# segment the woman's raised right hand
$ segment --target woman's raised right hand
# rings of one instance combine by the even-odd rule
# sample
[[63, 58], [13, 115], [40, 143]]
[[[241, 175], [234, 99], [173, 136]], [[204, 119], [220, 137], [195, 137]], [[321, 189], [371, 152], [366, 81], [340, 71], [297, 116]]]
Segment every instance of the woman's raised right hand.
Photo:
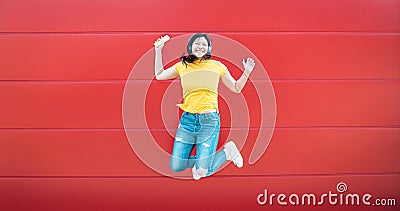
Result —
[[[162, 48], [163, 48], [165, 43], [163, 42], [161, 42], [160, 41], [162, 37], [158, 38], [154, 43], [155, 47], [155, 50], [162, 50]], [[159, 42], [161, 43], [157, 45], [156, 45], [157, 42]]]
[[171, 38], [167, 35], [163, 35], [165, 36], [162, 36], [155, 41], [154, 44], [156, 50], [161, 50], [164, 46], [165, 42], [166, 42]]

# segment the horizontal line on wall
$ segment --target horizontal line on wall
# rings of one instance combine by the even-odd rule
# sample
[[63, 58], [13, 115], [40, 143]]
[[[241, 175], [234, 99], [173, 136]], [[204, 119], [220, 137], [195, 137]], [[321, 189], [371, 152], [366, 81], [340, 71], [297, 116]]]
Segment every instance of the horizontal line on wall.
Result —
[[[0, 32], [0, 36], [3, 35], [124, 35], [128, 34], [137, 35], [148, 35], [171, 34], [190, 34], [200, 32], [198, 31], [181, 31], [177, 30], [171, 31], [122, 31], [115, 30], [113, 31], [64, 31], [66, 32], [58, 31], [52, 32], [46, 31], [42, 31], [36, 32], [32, 31], [20, 32], [11, 32], [13, 31], [5, 32]], [[208, 31], [205, 33], [224, 34], [272, 34], [270, 35], [279, 34], [285, 34], [289, 35], [291, 34], [295, 35], [300, 34], [323, 35], [400, 35], [400, 31]]]
[[[270, 174], [248, 175], [213, 175], [213, 177], [222, 178], [230, 178], [234, 177], [239, 178], [276, 178], [307, 177], [346, 177], [369, 176], [400, 176], [400, 172], [383, 172], [381, 173], [344, 173], [322, 174]], [[161, 176], [0, 176], [0, 179], [158, 179], [163, 178], [167, 179], [168, 177], [159, 175]]]
[[[233, 128], [229, 127], [221, 127], [222, 130], [226, 129], [229, 130], [261, 130], [265, 129], [266, 130], [270, 129], [279, 130], [311, 130], [320, 129], [318, 130], [334, 129], [332, 130], [338, 129], [342, 130], [343, 129], [351, 130], [356, 129], [363, 129], [367, 130], [374, 129], [400, 129], [400, 125], [389, 125], [387, 126], [313, 126], [291, 127], [264, 127], [260, 128], [250, 127], [237, 127]], [[3, 131], [15, 131], [19, 130], [32, 131], [124, 131], [124, 128], [0, 128], [0, 132]], [[144, 131], [148, 130], [155, 131], [165, 131], [165, 128], [150, 128], [152, 129], [144, 128], [126, 128], [126, 130], [139, 131]], [[177, 129], [175, 128], [167, 128], [170, 129]]]
[[[93, 79], [95, 80], [0, 80], [0, 84], [3, 83], [5, 84], [10, 83], [125, 83], [128, 81], [150, 81], [152, 80], [142, 79], [129, 80], [113, 79], [106, 79], [108, 80], [102, 79], [97, 80]], [[391, 81], [396, 82], [400, 81], [400, 78], [392, 78], [390, 79], [282, 79], [260, 80], [251, 80], [251, 82], [269, 82], [269, 81], [274, 83], [287, 82], [305, 82], [303, 83], [312, 82], [384, 82]], [[175, 83], [180, 82], [179, 78], [178, 80], [173, 80], [157, 81], [157, 83], [168, 83], [172, 82]]]

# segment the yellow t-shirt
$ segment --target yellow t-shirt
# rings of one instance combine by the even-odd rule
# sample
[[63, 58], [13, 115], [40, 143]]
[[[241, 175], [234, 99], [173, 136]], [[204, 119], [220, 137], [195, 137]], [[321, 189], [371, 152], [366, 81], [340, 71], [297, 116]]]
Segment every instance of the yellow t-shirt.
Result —
[[177, 72], [181, 79], [181, 83], [183, 91], [183, 96], [184, 102], [178, 105], [181, 109], [187, 112], [194, 113], [200, 113], [212, 109], [218, 109], [218, 85], [220, 77], [225, 74], [227, 70], [226, 66], [219, 61], [208, 59], [210, 60], [202, 60], [201, 62], [198, 60], [192, 63], [188, 63], [187, 67], [181, 62], [179, 62], [174, 65]]

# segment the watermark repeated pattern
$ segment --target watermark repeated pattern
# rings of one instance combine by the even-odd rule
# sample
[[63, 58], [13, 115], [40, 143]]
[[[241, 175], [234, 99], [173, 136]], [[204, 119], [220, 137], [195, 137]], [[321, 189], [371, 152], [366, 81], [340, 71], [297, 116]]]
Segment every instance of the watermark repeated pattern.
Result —
[[[174, 172], [169, 168], [170, 153], [162, 149], [158, 144], [151, 130], [150, 122], [160, 118], [164, 128], [155, 128], [167, 131], [170, 136], [174, 137], [178, 122], [178, 109], [175, 105], [179, 103], [182, 97], [179, 80], [163, 82], [162, 86], [157, 83], [154, 78], [154, 49], [152, 48], [139, 59], [133, 68], [125, 85], [122, 108], [124, 128], [130, 144], [135, 153], [147, 166], [161, 174], [172, 177], [188, 179], [192, 178], [190, 171]], [[257, 133], [254, 144], [248, 163], [253, 164], [259, 160], [269, 145], [274, 130], [276, 117], [276, 106], [275, 95], [272, 84], [262, 63], [250, 50], [238, 42], [227, 37], [215, 34], [209, 34], [212, 40], [213, 46], [212, 55], [221, 58], [242, 69], [242, 59], [250, 57], [255, 60], [256, 66], [249, 78], [247, 86], [254, 87], [256, 99], [252, 96], [241, 94], [232, 95], [223, 89], [219, 91], [219, 95], [227, 104], [231, 120], [231, 128], [241, 128], [241, 130], [229, 130], [228, 140], [234, 140], [239, 149], [243, 148], [244, 144], [249, 137], [250, 121], [251, 116], [259, 116], [261, 120], [250, 128]], [[163, 63], [167, 64], [175, 60], [185, 51], [187, 42], [191, 35], [182, 35], [174, 37], [167, 42], [163, 50]], [[159, 105], [149, 104], [150, 100], [155, 98], [159, 98]], [[251, 107], [259, 106], [261, 110], [256, 113]], [[249, 105], [248, 100], [257, 101], [257, 105]], [[138, 137], [138, 130], [142, 135]]]

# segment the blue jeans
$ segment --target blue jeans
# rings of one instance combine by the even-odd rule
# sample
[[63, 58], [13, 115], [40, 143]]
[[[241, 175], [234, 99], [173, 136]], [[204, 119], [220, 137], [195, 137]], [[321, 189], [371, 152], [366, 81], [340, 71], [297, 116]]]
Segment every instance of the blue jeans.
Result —
[[[213, 174], [226, 160], [226, 156], [223, 150], [217, 153], [216, 152], [220, 130], [220, 115], [216, 112], [205, 113], [199, 114], [195, 114], [187, 112], [184, 112], [181, 117], [180, 122], [175, 139], [170, 163], [172, 170], [179, 172], [196, 165], [196, 169], [202, 168], [207, 170], [206, 176]], [[196, 146], [196, 154], [194, 157], [190, 155], [194, 147]]]

